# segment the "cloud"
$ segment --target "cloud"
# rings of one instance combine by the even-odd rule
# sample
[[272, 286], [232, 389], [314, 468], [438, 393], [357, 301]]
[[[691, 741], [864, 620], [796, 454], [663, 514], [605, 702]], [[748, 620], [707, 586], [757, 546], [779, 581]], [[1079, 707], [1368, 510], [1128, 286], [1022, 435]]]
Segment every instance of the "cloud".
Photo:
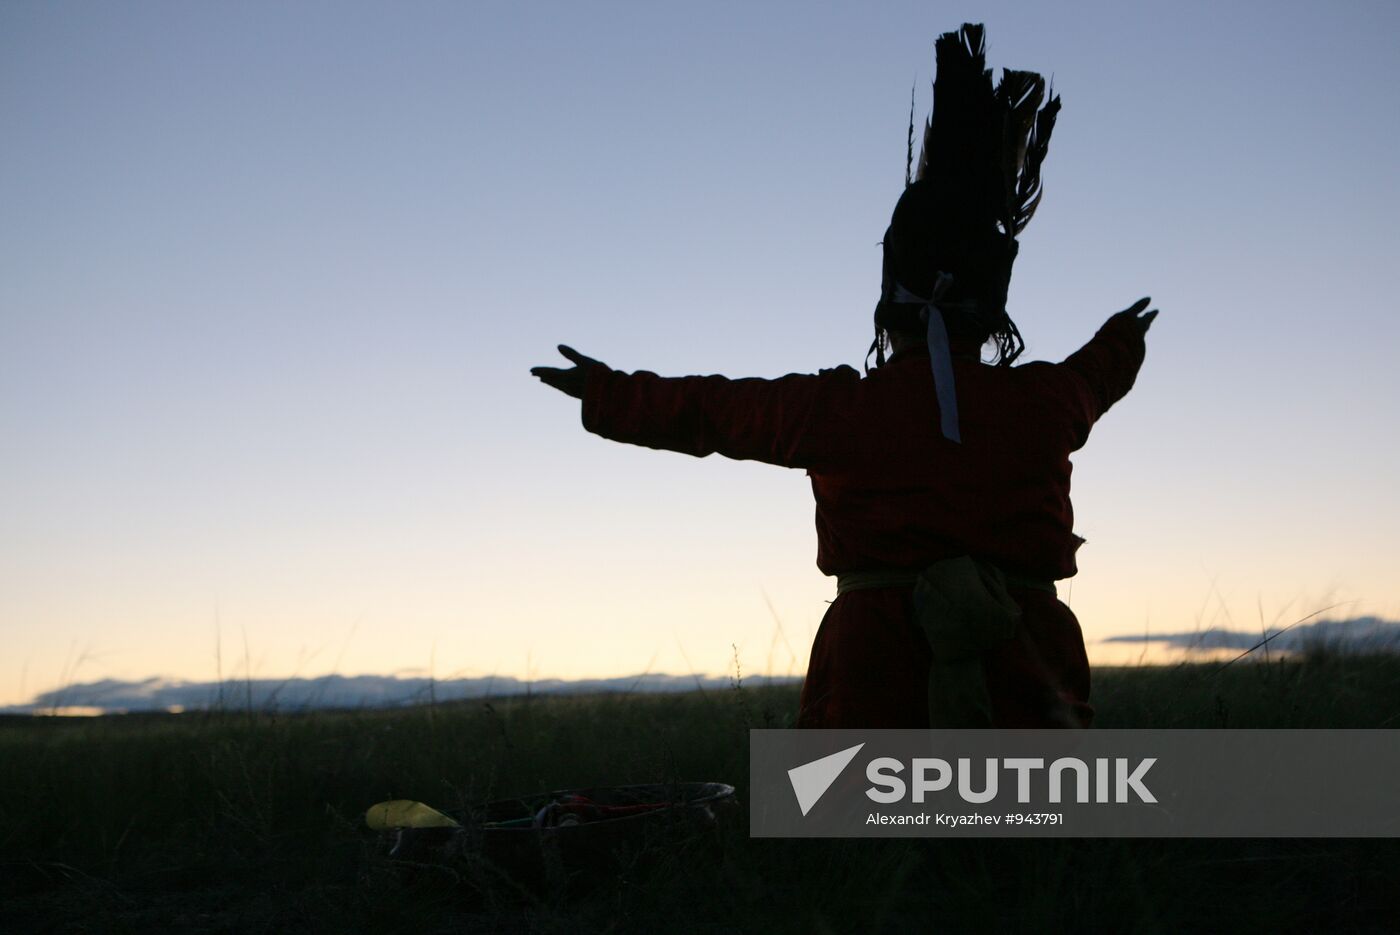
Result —
[[1363, 617], [1340, 621], [1321, 621], [1299, 625], [1288, 629], [1271, 628], [1267, 631], [1240, 631], [1215, 628], [1199, 631], [1162, 634], [1119, 635], [1100, 641], [1107, 643], [1164, 643], [1170, 646], [1190, 650], [1234, 649], [1243, 652], [1256, 646], [1267, 636], [1272, 636], [1267, 645], [1271, 651], [1302, 652], [1321, 650], [1362, 653], [1381, 652], [1400, 652], [1400, 622], [1388, 621], [1375, 617]]

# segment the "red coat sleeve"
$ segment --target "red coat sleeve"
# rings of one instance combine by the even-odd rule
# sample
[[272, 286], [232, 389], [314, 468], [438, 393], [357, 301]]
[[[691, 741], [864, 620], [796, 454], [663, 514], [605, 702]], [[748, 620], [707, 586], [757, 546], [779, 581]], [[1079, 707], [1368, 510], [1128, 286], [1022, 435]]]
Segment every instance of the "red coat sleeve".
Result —
[[815, 374], [792, 374], [775, 379], [731, 379], [721, 376], [693, 376], [666, 378], [644, 371], [627, 374], [599, 365], [589, 371], [582, 403], [582, 424], [589, 431], [612, 440], [702, 457], [716, 453], [735, 459], [756, 460], [785, 467], [810, 468], [826, 466], [852, 447], [848, 429], [852, 399], [859, 387], [860, 375], [852, 368], [843, 366]]
[[1132, 388], [1145, 356], [1144, 332], [1132, 315], [1121, 313], [1110, 318], [1090, 341], [1055, 368], [1057, 376], [1055, 394], [1068, 410], [1074, 433], [1075, 450], [1083, 445], [1093, 424]]

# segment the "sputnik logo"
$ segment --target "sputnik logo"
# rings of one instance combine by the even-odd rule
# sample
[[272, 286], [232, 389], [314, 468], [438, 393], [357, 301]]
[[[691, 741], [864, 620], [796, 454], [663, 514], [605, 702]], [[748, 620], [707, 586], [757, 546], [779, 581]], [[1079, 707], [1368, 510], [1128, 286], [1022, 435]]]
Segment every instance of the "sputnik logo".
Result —
[[788, 775], [801, 811], [804, 817], [837, 779], [865, 744], [862, 743], [788, 770]]

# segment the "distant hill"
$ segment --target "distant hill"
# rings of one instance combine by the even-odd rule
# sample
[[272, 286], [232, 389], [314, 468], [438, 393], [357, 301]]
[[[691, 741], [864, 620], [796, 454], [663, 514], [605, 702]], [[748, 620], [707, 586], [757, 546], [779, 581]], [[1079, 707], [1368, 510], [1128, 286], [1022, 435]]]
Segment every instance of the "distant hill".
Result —
[[[319, 709], [385, 708], [416, 704], [532, 694], [667, 693], [731, 688], [732, 682], [728, 677], [645, 674], [603, 679], [525, 681], [504, 676], [437, 680], [373, 675], [201, 682], [154, 677], [139, 681], [103, 680], [70, 686], [40, 694], [27, 704], [0, 708], [0, 714], [42, 713], [56, 709], [78, 709], [91, 713], [203, 710], [213, 708], [301, 711]], [[800, 681], [796, 677], [767, 679], [760, 677], [754, 681], [762, 684]]]
[[[204, 710], [213, 708], [294, 711], [333, 709], [388, 708], [416, 704], [532, 694], [661, 693], [729, 689], [733, 682], [726, 676], [647, 674], [602, 679], [526, 681], [506, 676], [436, 680], [426, 678], [369, 675], [203, 682], [155, 677], [137, 681], [105, 680], [73, 685], [38, 695], [28, 703], [0, 709], [0, 714], [31, 714], [63, 709], [102, 713]], [[1322, 621], [1262, 632], [1214, 628], [1202, 631], [1111, 636], [1104, 643], [1155, 643], [1188, 650], [1235, 650], [1243, 654], [1268, 635], [1270, 652], [1299, 653], [1320, 650], [1362, 653], [1400, 653], [1400, 622], [1364, 617], [1341, 621]], [[758, 684], [799, 682], [801, 677], [757, 678], [749, 680]]]

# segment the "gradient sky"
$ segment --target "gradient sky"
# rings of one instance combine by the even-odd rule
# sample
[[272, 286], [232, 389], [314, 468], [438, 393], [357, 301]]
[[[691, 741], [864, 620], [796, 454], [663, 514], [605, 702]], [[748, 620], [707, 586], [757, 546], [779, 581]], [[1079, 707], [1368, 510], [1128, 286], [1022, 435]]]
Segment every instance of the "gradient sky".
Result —
[[1400, 5], [1273, 3], [898, 4], [66, 3], [0, 4], [0, 446], [0, 704], [73, 679], [417, 672], [565, 677], [726, 669], [799, 673], [834, 583], [816, 571], [811, 493], [801, 471], [616, 446], [581, 430], [577, 405], [528, 376], [563, 341], [622, 370], [772, 376], [862, 361], [879, 280], [879, 240], [902, 185], [910, 84], [927, 112], [934, 37], [968, 19], [988, 24], [989, 64], [1050, 72], [1064, 102], [1046, 169], [1046, 198], [1024, 237], [1009, 300], [1033, 359], [1061, 359], [1141, 295], [1161, 309], [1139, 382], [1074, 460], [1081, 574], [1061, 588], [1092, 642], [1115, 633], [1286, 623], [1339, 601], [1335, 615], [1400, 616], [1395, 266]]

